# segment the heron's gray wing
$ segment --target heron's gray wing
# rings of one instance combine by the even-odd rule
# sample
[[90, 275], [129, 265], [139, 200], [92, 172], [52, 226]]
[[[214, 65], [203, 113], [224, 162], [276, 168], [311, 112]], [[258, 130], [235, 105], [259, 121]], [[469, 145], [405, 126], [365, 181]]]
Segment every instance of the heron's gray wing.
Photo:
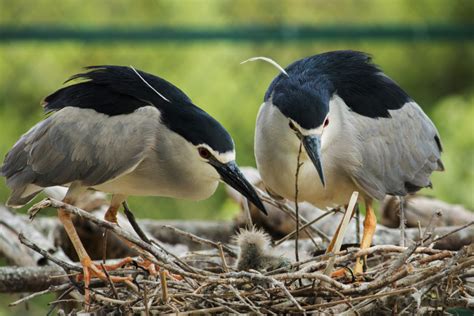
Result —
[[160, 119], [159, 112], [156, 108], [149, 106], [139, 108], [135, 112], [123, 115], [109, 116], [92, 110], [67, 106], [36, 125], [19, 140], [7, 155], [1, 172], [7, 179], [7, 184], [13, 191], [12, 196], [25, 197], [31, 190], [32, 185], [38, 190], [44, 187], [68, 184], [75, 181], [79, 181], [85, 186], [92, 186], [106, 182], [132, 170], [139, 164], [148, 150], [153, 147], [158, 124]]
[[381, 199], [387, 194], [402, 196], [425, 187], [431, 186], [430, 177], [431, 173], [436, 170], [443, 170], [444, 168], [440, 158], [442, 149], [438, 133], [432, 122], [415, 102], [408, 102], [400, 109], [390, 111], [392, 118], [384, 118], [372, 119], [359, 116], [358, 128], [360, 145], [358, 154], [361, 164], [352, 171], [354, 180], [370, 195], [377, 199]]

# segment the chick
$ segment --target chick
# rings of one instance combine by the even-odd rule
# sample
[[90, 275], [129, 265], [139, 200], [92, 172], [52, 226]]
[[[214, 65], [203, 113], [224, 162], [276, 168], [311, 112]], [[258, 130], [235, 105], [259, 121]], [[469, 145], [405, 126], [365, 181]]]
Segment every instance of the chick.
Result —
[[286, 267], [290, 265], [290, 261], [285, 257], [273, 254], [270, 245], [270, 237], [264, 232], [254, 227], [249, 230], [245, 229], [241, 229], [235, 239], [236, 244], [239, 246], [239, 255], [237, 261], [237, 270], [245, 270], [245, 271], [253, 269], [262, 272], [271, 271], [282, 267]]

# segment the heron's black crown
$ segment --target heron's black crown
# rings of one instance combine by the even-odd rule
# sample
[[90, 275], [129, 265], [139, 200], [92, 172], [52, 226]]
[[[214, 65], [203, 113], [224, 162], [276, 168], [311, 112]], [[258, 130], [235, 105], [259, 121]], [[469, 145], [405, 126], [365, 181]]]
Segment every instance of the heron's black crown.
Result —
[[382, 72], [380, 68], [373, 64], [369, 55], [361, 52], [351, 51], [333, 51], [305, 58], [294, 62], [285, 69], [289, 76], [280, 73], [273, 81], [266, 92], [264, 101], [271, 99], [272, 103], [280, 109], [282, 113], [294, 120], [304, 128], [309, 129], [319, 127], [323, 122], [329, 110], [329, 101], [336, 93], [351, 110], [361, 115], [373, 118], [390, 117], [388, 110], [400, 109], [405, 103], [411, 101], [410, 97], [391, 79]]
[[68, 80], [83, 79], [84, 81], [62, 88], [45, 98], [44, 107], [46, 112], [57, 111], [68, 106], [91, 109], [110, 116], [130, 114], [140, 107], [153, 105], [160, 110], [162, 122], [170, 129], [195, 145], [206, 144], [215, 150], [222, 153], [233, 150], [235, 146], [230, 136], [220, 123], [200, 108], [194, 105], [188, 96], [178, 88], [169, 82], [161, 78], [145, 72], [138, 71], [141, 76], [157, 91], [165, 97], [169, 102], [164, 99], [149, 87], [134, 71], [131, 67], [104, 65], [106, 66], [91, 66], [86, 68], [88, 72], [75, 75]]

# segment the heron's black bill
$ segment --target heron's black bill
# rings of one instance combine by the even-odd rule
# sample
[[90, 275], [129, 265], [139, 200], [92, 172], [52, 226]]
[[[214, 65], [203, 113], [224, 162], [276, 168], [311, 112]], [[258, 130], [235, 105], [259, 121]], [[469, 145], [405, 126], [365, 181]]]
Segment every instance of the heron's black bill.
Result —
[[325, 182], [323, 170], [321, 160], [321, 140], [319, 136], [310, 135], [308, 136], [303, 136], [302, 141], [306, 151], [317, 171], [323, 186], [325, 186]]
[[266, 215], [268, 214], [264, 206], [253, 187], [246, 179], [234, 161], [224, 164], [216, 161], [212, 161], [211, 164], [215, 167], [217, 171], [220, 175], [222, 180], [229, 185], [239, 192], [258, 208]]

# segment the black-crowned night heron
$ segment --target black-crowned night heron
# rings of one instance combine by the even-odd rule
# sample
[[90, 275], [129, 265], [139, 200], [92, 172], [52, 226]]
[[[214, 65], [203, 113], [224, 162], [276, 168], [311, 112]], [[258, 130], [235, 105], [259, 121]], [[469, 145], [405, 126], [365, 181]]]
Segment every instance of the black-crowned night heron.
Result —
[[[267, 58], [253, 58], [272, 62], [281, 72], [273, 81], [267, 91], [257, 119], [255, 137], [255, 153], [258, 170], [270, 192], [291, 200], [295, 199], [295, 176], [300, 143], [304, 146], [301, 156], [302, 165], [299, 174], [299, 200], [309, 202], [319, 207], [328, 207], [347, 204], [353, 191], [358, 191], [366, 206], [366, 214], [361, 248], [369, 247], [375, 230], [376, 219], [372, 206], [373, 199], [381, 200], [387, 195], [403, 196], [431, 186], [430, 176], [433, 171], [444, 169], [440, 157], [442, 150], [440, 138], [434, 125], [417, 104], [364, 53], [351, 51], [333, 51], [298, 60], [283, 69]], [[356, 273], [363, 272], [360, 260], [356, 265]]]
[[[240, 192], [265, 213], [265, 209], [254, 189], [246, 180], [235, 163], [235, 150], [232, 138], [220, 123], [194, 104], [180, 89], [163, 79], [130, 67], [110, 66], [92, 66], [88, 72], [76, 75], [70, 79], [83, 79], [83, 81], [60, 89], [46, 98], [43, 105], [46, 112], [54, 112], [49, 117], [37, 124], [22, 136], [6, 156], [1, 172], [7, 179], [7, 185], [13, 190], [7, 204], [13, 207], [22, 207], [46, 187], [64, 185], [69, 187], [64, 201], [73, 205], [79, 194], [90, 188], [114, 194], [105, 218], [115, 223], [118, 207], [129, 195], [160, 196], [197, 200], [206, 199], [214, 193], [220, 181], [224, 181]], [[58, 214], [72, 242], [84, 268], [84, 277], [88, 283], [91, 274], [106, 280], [104, 273], [92, 263], [78, 236], [68, 213], [59, 209]], [[115, 276], [114, 281], [124, 280]]]

